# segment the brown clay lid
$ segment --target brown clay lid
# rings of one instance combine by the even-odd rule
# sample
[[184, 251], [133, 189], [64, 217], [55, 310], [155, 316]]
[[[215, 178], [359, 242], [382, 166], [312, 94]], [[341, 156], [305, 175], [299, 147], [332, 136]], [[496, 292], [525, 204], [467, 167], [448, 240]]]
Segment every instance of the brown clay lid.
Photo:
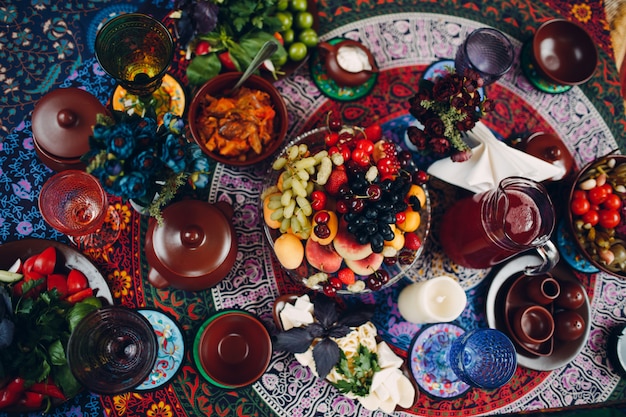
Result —
[[44, 151], [51, 155], [61, 158], [78, 158], [89, 150], [89, 137], [93, 132], [92, 128], [96, 123], [97, 114], [106, 114], [106, 109], [95, 96], [84, 90], [77, 88], [71, 87], [56, 89], [42, 97], [35, 107], [32, 117], [32, 130], [34, 139]]
[[557, 181], [569, 175], [572, 171], [574, 163], [574, 159], [564, 143], [558, 136], [551, 134], [540, 132], [532, 135], [526, 139], [521, 141], [520, 146], [521, 150], [531, 155], [541, 159], [563, 169], [563, 174], [557, 177], [550, 178], [553, 181]]
[[152, 223], [147, 233], [146, 248], [149, 262], [172, 286], [180, 288], [208, 287], [220, 281], [230, 270], [234, 262], [237, 250], [236, 235], [227, 215], [217, 206], [200, 200], [183, 200], [169, 206], [163, 210], [163, 224]]

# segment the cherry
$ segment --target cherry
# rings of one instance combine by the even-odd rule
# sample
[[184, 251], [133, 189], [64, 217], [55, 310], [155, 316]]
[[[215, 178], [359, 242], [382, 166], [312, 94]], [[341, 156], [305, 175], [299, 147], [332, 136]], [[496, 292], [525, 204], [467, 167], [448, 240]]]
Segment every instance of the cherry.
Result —
[[326, 207], [327, 197], [325, 193], [319, 190], [318, 190], [311, 192], [311, 198], [312, 200], [311, 205], [313, 209], [317, 211], [322, 210]]
[[338, 290], [329, 283], [328, 283], [324, 285], [323, 286], [323, 292], [326, 296], [331, 297], [337, 296], [336, 295]]
[[336, 203], [336, 209], [338, 213], [343, 214], [347, 213], [349, 212], [349, 208], [348, 203], [344, 200], [338, 200]]
[[381, 270], [383, 269], [376, 271], [376, 273], [375, 273], [383, 285], [389, 282], [390, 277], [388, 272], [385, 270]]
[[365, 204], [362, 199], [356, 198], [350, 198], [349, 203], [350, 211], [354, 213], [358, 213], [362, 211], [364, 208]]
[[366, 280], [366, 284], [369, 289], [373, 291], [377, 291], [381, 289], [383, 285], [383, 284], [378, 278], [375, 274], [372, 274], [368, 276]]
[[418, 170], [418, 171], [414, 173], [412, 182], [417, 185], [421, 185], [425, 184], [428, 180], [428, 176], [427, 172], [422, 170]]
[[338, 132], [340, 131], [342, 127], [342, 123], [340, 115], [332, 111], [328, 113], [327, 120], [327, 124], [329, 129], [333, 132]]
[[331, 233], [329, 228], [327, 224], [317, 224], [314, 228], [314, 232], [317, 237], [321, 239], [325, 239], [329, 237]]
[[330, 214], [326, 211], [321, 211], [317, 213], [316, 213], [314, 217], [314, 221], [319, 224], [327, 224], [330, 219]]
[[366, 192], [366, 194], [371, 201], [376, 201], [380, 200], [382, 196], [382, 192], [381, 187], [375, 184], [371, 184], [367, 187]]
[[343, 282], [337, 277], [330, 277], [328, 280], [328, 285], [329, 285], [337, 290], [341, 289], [343, 285]]
[[383, 260], [384, 264], [390, 266], [395, 265], [397, 262], [397, 258], [394, 256], [385, 256]]

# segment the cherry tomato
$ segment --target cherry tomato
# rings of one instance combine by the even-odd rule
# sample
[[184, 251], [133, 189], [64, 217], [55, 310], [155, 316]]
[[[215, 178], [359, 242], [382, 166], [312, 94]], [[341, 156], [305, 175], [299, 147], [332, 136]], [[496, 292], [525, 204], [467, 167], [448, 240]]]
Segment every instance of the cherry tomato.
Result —
[[582, 190], [575, 190], [572, 195], [572, 200], [574, 200], [580, 198], [587, 199], [587, 195], [586, 191]]
[[588, 195], [589, 201], [593, 204], [601, 205], [606, 199], [609, 194], [609, 193], [606, 187], [602, 186], [597, 186], [588, 191]]
[[597, 210], [589, 210], [581, 217], [584, 222], [593, 226], [597, 225], [599, 221], [599, 215]]
[[622, 207], [622, 202], [621, 198], [617, 195], [611, 193], [607, 198], [602, 204], [602, 207], [607, 209], [618, 210]]
[[575, 215], [582, 215], [589, 211], [590, 209], [590, 202], [586, 199], [580, 198], [578, 198], [571, 201], [570, 206], [571, 212]]
[[603, 209], [598, 212], [599, 216], [599, 225], [604, 228], [611, 229], [616, 227], [620, 224], [621, 217], [618, 211], [609, 209], [607, 210]]

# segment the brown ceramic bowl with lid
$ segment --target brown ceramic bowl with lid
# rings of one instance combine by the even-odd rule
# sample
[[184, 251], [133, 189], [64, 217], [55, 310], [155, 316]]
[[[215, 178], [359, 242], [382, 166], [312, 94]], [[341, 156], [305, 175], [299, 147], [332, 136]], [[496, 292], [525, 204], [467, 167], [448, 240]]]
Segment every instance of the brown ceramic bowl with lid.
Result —
[[154, 286], [161, 289], [168, 287], [191, 291], [200, 291], [214, 286], [229, 274], [235, 262], [238, 248], [236, 233], [232, 224], [232, 207], [226, 203], [213, 204], [197, 200], [182, 200], [163, 209], [163, 224], [158, 224], [157, 220], [151, 219], [145, 241], [145, 251], [150, 268], [147, 280]]
[[42, 162], [51, 169], [58, 172], [68, 169], [84, 169], [85, 165], [80, 159], [82, 155], [89, 151], [89, 138], [92, 134], [93, 127], [96, 123], [98, 114], [107, 114], [106, 108], [99, 102], [97, 98], [88, 92], [79, 88], [70, 87], [56, 89], [42, 97], [35, 107], [32, 117], [32, 129], [35, 149]]
[[595, 71], [598, 61], [598, 53], [594, 40], [586, 30], [579, 24], [563, 19], [552, 19], [542, 24], [537, 30], [532, 39], [532, 58], [541, 74], [547, 79], [558, 85], [579, 85], [589, 80]]

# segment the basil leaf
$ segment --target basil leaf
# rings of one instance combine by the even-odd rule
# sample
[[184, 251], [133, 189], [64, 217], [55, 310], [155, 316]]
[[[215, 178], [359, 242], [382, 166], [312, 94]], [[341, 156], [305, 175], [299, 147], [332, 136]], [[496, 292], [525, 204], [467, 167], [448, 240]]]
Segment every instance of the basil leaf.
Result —
[[315, 317], [321, 324], [325, 328], [330, 328], [337, 320], [339, 315], [334, 301], [328, 297], [324, 295], [320, 295], [314, 299], [314, 313]]
[[190, 83], [196, 85], [201, 85], [210, 79], [218, 75], [221, 70], [221, 64], [216, 53], [210, 53], [203, 56], [196, 56], [190, 63], [186, 71], [187, 76]]
[[315, 345], [313, 352], [313, 356], [317, 372], [320, 378], [324, 379], [332, 369], [338, 362], [340, 357], [340, 349], [336, 342], [329, 338], [325, 338]]
[[275, 338], [274, 343], [274, 349], [280, 351], [287, 351], [293, 353], [303, 353], [308, 349], [314, 338], [306, 328], [301, 327], [297, 327], [284, 332], [279, 333]]
[[73, 331], [80, 321], [88, 314], [93, 311], [97, 309], [97, 307], [90, 303], [80, 302], [76, 304], [68, 311], [67, 318], [68, 324], [69, 322], [70, 331]]

